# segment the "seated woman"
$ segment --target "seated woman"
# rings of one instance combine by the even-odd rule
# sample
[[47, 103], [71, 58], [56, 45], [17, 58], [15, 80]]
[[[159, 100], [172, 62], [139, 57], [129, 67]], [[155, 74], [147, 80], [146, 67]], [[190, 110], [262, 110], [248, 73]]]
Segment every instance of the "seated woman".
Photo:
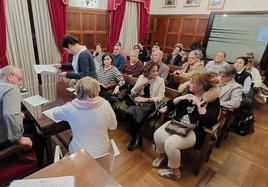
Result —
[[67, 103], [54, 112], [53, 116], [56, 120], [60, 120], [67, 121], [71, 127], [72, 131], [73, 137], [69, 146], [69, 153], [74, 153], [82, 149], [86, 150], [91, 156], [95, 158], [104, 154], [107, 153], [110, 147], [110, 142], [107, 130], [109, 129], [112, 130], [116, 129], [117, 123], [115, 115], [109, 103], [104, 99], [98, 96], [100, 89], [98, 81], [89, 77], [86, 77], [79, 80], [76, 85], [77, 98], [71, 102]]
[[66, 35], [62, 40], [61, 46], [70, 54], [73, 54], [73, 57], [71, 63], [61, 64], [54, 64], [55, 67], [59, 67], [65, 69], [71, 69], [74, 71], [72, 72], [67, 72], [65, 71], [60, 73], [59, 75], [63, 77], [66, 77], [70, 79], [79, 79], [84, 77], [87, 76], [97, 79], [95, 64], [93, 60], [93, 57], [89, 50], [84, 46], [79, 44], [79, 43], [78, 39], [73, 36], [69, 35]]
[[130, 144], [128, 146], [128, 150], [133, 150], [142, 145], [142, 138], [140, 132], [141, 127], [145, 119], [149, 117], [156, 109], [158, 104], [161, 102], [164, 97], [165, 87], [164, 80], [158, 76], [158, 66], [154, 62], [150, 61], [145, 64], [143, 75], [140, 75], [134, 87], [132, 88], [131, 93], [134, 101], [133, 104], [128, 104], [127, 113], [130, 119], [130, 133], [132, 137]]
[[96, 71], [97, 72], [100, 67], [102, 63], [102, 55], [103, 57], [102, 45], [99, 43], [97, 43], [96, 46], [96, 48], [94, 52], [93, 53], [93, 58], [95, 63]]
[[145, 63], [144, 62], [148, 61], [147, 54], [147, 52], [145, 48], [143, 48], [143, 47], [140, 43], [134, 46], [134, 50], [136, 50], [138, 54], [138, 58], [141, 62]]
[[202, 59], [202, 54], [200, 50], [194, 50], [190, 52], [188, 58], [188, 62], [184, 63], [181, 70], [177, 70], [173, 72], [178, 75], [184, 78], [190, 79], [191, 77], [194, 73], [203, 72], [205, 71], [204, 67], [200, 60]]
[[128, 75], [130, 75], [134, 77], [137, 77], [142, 74], [144, 66], [142, 62], [138, 59], [138, 55], [137, 51], [133, 50], [130, 53], [130, 60], [126, 62], [122, 70], [122, 73]]
[[108, 99], [109, 96], [111, 96], [111, 94], [117, 94], [119, 93], [119, 89], [125, 84], [125, 81], [122, 75], [119, 71], [113, 64], [113, 59], [111, 54], [109, 53], [105, 53], [102, 58], [102, 64], [100, 68], [97, 73], [98, 77], [98, 79], [104, 89], [102, 90], [102, 94], [104, 98]]
[[180, 121], [188, 121], [189, 123], [198, 124], [189, 134], [185, 137], [175, 134], [171, 134], [166, 131], [165, 128], [168, 125], [169, 121], [164, 124], [154, 132], [154, 141], [156, 145], [156, 149], [159, 155], [153, 162], [153, 167], [159, 167], [161, 163], [164, 159], [168, 158], [168, 167], [171, 169], [159, 169], [158, 174], [164, 177], [175, 178], [175, 179], [179, 178], [181, 174], [180, 171], [181, 150], [192, 147], [199, 148], [202, 146], [204, 140], [205, 134], [203, 127], [211, 127], [216, 124], [220, 111], [220, 105], [219, 98], [207, 103], [203, 101], [203, 95], [217, 84], [217, 79], [215, 79], [213, 75], [206, 73], [197, 73], [192, 75], [190, 85], [183, 94], [173, 99], [168, 102], [166, 107], [160, 110], [172, 110], [176, 109], [176, 113], [175, 120]]

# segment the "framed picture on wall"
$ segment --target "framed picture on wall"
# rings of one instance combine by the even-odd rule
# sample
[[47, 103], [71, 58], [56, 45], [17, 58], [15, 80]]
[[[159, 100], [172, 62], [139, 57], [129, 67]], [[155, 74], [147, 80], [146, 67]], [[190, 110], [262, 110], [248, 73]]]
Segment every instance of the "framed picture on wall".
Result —
[[178, 0], [163, 0], [163, 7], [166, 8], [172, 7], [176, 7], [176, 1]]
[[199, 7], [200, 5], [200, 1], [202, 0], [185, 0], [184, 7]]
[[208, 9], [211, 10], [218, 10], [223, 9], [224, 3], [225, 0], [209, 0]]

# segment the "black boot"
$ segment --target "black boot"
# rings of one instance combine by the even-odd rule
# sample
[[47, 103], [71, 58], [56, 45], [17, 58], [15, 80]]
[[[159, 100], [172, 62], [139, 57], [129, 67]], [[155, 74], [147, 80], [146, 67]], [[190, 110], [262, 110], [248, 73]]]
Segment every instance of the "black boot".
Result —
[[128, 146], [128, 150], [131, 151], [137, 149], [138, 147], [143, 145], [143, 143], [142, 136], [140, 135], [135, 135], [131, 137], [133, 138], [132, 139], [129, 145]]

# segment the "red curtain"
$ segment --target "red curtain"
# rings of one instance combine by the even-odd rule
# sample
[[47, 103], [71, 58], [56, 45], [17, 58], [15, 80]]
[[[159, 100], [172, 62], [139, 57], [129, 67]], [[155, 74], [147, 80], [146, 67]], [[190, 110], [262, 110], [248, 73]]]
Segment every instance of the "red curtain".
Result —
[[139, 8], [140, 17], [139, 18], [140, 23], [139, 28], [139, 41], [142, 43], [146, 42], [145, 41], [146, 34], [148, 26], [149, 13], [150, 1], [151, 0], [144, 0], [144, 1], [140, 3]]
[[51, 23], [52, 28], [54, 36], [55, 41], [58, 48], [61, 54], [62, 59], [61, 62], [61, 63], [65, 63], [66, 62], [68, 58], [68, 54], [67, 53], [61, 46], [61, 40], [64, 36], [66, 32], [66, 5], [68, 5], [66, 0], [46, 0], [48, 1], [48, 5]]
[[5, 13], [5, 9], [4, 0], [0, 0], [0, 34], [1, 38], [0, 47], [0, 66], [1, 68], [9, 64], [8, 63], [8, 62], [6, 54], [6, 24]]
[[112, 51], [114, 46], [118, 40], [120, 35], [121, 28], [124, 16], [126, 1], [127, 0], [108, 0], [108, 9], [110, 12], [110, 23], [109, 32], [108, 49], [111, 53]]

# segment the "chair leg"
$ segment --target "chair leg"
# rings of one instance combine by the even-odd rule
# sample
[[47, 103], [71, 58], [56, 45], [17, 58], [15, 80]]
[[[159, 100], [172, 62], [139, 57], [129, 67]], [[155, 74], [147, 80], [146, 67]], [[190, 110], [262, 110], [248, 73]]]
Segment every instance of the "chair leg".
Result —
[[200, 170], [202, 165], [203, 159], [199, 158], [197, 162], [195, 163], [193, 167], [193, 171], [194, 175], [198, 176]]

